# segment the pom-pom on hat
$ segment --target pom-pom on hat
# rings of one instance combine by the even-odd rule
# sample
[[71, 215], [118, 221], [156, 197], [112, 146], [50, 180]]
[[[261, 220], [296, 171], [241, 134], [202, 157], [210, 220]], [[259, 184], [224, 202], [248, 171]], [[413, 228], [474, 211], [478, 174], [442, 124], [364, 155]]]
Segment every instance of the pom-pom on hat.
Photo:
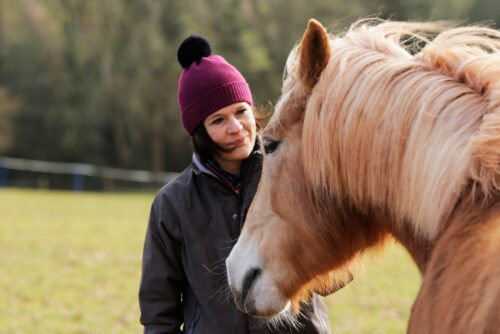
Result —
[[183, 41], [178, 49], [177, 56], [179, 62], [183, 68], [178, 85], [178, 101], [183, 125], [191, 136], [195, 129], [206, 117], [220, 109], [235, 103], [244, 102], [253, 105], [252, 95], [248, 84], [239, 71], [220, 56], [211, 54], [211, 48], [207, 40], [199, 36], [190, 36]]

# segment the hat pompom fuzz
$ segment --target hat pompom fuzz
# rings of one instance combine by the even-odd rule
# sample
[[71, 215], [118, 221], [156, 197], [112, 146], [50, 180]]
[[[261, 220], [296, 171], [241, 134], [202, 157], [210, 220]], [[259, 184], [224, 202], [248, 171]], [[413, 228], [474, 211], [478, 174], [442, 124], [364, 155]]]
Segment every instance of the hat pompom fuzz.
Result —
[[178, 61], [183, 68], [186, 69], [194, 62], [198, 62], [202, 57], [207, 57], [211, 55], [211, 47], [208, 41], [204, 37], [193, 35], [186, 38], [180, 45], [177, 53], [177, 57]]

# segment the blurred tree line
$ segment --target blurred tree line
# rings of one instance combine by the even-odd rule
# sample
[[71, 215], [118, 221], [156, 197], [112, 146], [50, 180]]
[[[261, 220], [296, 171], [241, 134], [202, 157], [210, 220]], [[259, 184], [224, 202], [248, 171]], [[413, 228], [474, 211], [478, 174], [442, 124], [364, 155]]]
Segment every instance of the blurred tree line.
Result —
[[188, 35], [196, 32], [208, 38], [215, 52], [221, 54], [240, 69], [251, 85], [257, 104], [275, 101], [279, 95], [284, 63], [291, 48], [299, 40], [309, 18], [315, 17], [331, 30], [339, 30], [361, 17], [374, 16], [404, 20], [454, 19], [466, 23], [490, 21], [500, 23], [500, 3], [496, 0], [329, 0], [288, 1], [284, 0], [0, 0], [0, 155], [46, 160], [89, 163], [126, 168], [179, 171], [187, 164], [191, 157], [190, 140], [181, 127], [176, 100], [177, 82], [181, 70], [175, 57], [178, 44]]

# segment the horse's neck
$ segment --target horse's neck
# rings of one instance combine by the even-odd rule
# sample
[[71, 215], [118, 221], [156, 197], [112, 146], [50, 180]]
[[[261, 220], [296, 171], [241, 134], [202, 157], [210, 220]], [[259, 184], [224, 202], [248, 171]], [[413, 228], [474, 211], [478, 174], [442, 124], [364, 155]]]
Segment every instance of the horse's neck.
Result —
[[407, 250], [415, 262], [419, 269], [422, 275], [424, 273], [428, 262], [432, 253], [434, 246], [434, 242], [428, 240], [423, 237], [416, 234], [411, 224], [406, 222], [397, 226], [389, 226], [389, 231]]
[[408, 251], [417, 265], [421, 273], [424, 274], [428, 265], [434, 250], [438, 247], [439, 248], [453, 247], [449, 240], [461, 238], [466, 241], [469, 236], [475, 233], [474, 231], [487, 229], [492, 238], [500, 239], [500, 197], [495, 200], [490, 199], [488, 204], [479, 206], [478, 203], [471, 200], [466, 200], [460, 203], [446, 221], [442, 222], [442, 228], [440, 232], [434, 240], [430, 240], [418, 235], [414, 230], [413, 225], [407, 222], [401, 223], [388, 223], [387, 229]]

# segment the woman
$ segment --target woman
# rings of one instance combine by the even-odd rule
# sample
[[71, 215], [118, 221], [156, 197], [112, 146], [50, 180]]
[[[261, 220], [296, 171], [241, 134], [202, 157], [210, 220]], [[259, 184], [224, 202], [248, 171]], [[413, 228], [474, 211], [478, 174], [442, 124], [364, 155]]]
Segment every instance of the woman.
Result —
[[179, 79], [178, 99], [183, 125], [192, 138], [194, 150], [192, 164], [175, 179], [161, 189], [153, 202], [144, 248], [142, 277], [139, 296], [141, 311], [141, 322], [145, 328], [145, 333], [319, 333], [329, 333], [328, 321], [322, 302], [315, 295], [310, 305], [304, 307], [295, 329], [291, 325], [270, 326], [260, 319], [253, 318], [239, 311], [227, 293], [224, 268], [225, 260], [241, 231], [244, 215], [255, 193], [260, 176], [262, 155], [256, 137], [256, 122], [252, 108], [253, 102], [249, 86], [239, 71], [220, 56], [211, 54], [210, 44], [201, 37], [191, 36], [182, 43], [178, 51], [178, 60], [184, 69]]

